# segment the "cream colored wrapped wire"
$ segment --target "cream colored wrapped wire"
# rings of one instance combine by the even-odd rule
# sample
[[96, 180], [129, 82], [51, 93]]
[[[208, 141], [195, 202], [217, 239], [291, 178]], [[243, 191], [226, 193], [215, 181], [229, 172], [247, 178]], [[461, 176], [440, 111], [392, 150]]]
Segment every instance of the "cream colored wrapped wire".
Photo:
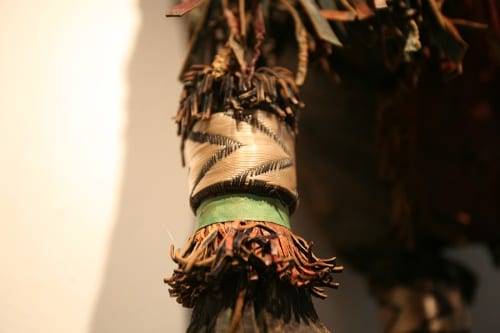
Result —
[[275, 114], [260, 110], [256, 110], [245, 113], [229, 111], [215, 113], [208, 119], [200, 119], [193, 126], [186, 138], [185, 147], [185, 154], [189, 168], [189, 186], [192, 206], [195, 210], [203, 200], [218, 195], [233, 193], [249, 193], [263, 195], [280, 199], [292, 212], [295, 208], [298, 196], [296, 185], [295, 154], [294, 150], [295, 136], [293, 130]]

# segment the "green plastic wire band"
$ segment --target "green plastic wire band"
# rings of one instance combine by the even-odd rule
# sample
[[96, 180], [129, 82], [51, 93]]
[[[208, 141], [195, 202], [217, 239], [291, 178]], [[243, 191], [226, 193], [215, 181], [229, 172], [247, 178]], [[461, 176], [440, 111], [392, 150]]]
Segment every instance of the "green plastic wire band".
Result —
[[271, 198], [248, 194], [234, 194], [232, 195], [224, 195], [209, 199], [204, 201], [197, 210], [197, 217], [198, 221], [197, 225], [198, 229], [216, 223], [240, 220], [265, 221], [275, 223], [290, 229], [289, 214], [288, 209], [279, 200]]

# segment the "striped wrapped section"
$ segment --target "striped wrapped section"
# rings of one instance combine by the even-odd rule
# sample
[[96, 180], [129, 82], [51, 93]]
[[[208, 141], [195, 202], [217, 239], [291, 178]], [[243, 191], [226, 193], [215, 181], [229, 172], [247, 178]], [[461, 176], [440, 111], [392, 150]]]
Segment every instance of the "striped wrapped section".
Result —
[[202, 201], [213, 196], [234, 193], [251, 193], [276, 198], [286, 205], [292, 212], [295, 208], [298, 197], [296, 185], [295, 155], [294, 150], [295, 136], [293, 130], [275, 114], [260, 110], [243, 113], [230, 111], [214, 113], [209, 119], [201, 119], [194, 124], [185, 141], [185, 153], [189, 169], [189, 179], [190, 199], [192, 208], [196, 210]]

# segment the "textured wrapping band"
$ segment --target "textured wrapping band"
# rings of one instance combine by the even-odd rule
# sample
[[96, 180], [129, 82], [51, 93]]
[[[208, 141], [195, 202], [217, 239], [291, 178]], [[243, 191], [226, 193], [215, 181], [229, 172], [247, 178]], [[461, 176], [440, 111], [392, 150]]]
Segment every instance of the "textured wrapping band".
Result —
[[230, 111], [214, 113], [210, 118], [196, 121], [185, 140], [185, 154], [189, 168], [189, 186], [191, 207], [196, 211], [204, 199], [227, 194], [247, 193], [279, 199], [288, 209], [292, 213], [296, 207], [298, 196], [296, 185], [295, 152], [294, 153], [295, 136], [293, 130], [275, 114], [260, 110], [254, 110], [245, 112], [236, 112]]
[[215, 223], [238, 221], [264, 221], [267, 223], [274, 223], [290, 229], [290, 225], [288, 209], [282, 205], [280, 201], [276, 199], [248, 194], [233, 194], [229, 195], [225, 195], [206, 200], [201, 204], [196, 213], [198, 222], [197, 227], [202, 228]]

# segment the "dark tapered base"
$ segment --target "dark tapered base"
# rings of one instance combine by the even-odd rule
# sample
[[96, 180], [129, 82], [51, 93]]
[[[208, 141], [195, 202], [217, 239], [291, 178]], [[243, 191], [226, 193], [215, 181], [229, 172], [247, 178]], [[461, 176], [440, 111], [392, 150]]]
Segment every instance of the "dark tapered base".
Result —
[[222, 332], [260, 332], [330, 332], [319, 320], [312, 303], [310, 292], [305, 288], [294, 287], [287, 283], [280, 281], [276, 275], [271, 272], [262, 271], [259, 275], [260, 280], [248, 282], [245, 273], [235, 273], [225, 279], [213, 290], [207, 292], [199, 297], [193, 311], [189, 327], [187, 333]]

